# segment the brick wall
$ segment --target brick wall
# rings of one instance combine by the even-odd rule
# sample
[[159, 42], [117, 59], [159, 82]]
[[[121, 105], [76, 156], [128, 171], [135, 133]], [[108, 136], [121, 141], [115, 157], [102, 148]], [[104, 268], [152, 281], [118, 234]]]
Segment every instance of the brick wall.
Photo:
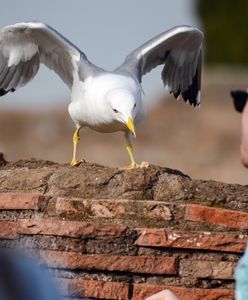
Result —
[[23, 247], [33, 253], [41, 264], [48, 266], [56, 280], [64, 297], [104, 299], [144, 299], [148, 296], [165, 288], [169, 288], [183, 300], [226, 300], [233, 299], [234, 279], [234, 269], [248, 239], [248, 186], [229, 185], [221, 183], [193, 180], [177, 171], [156, 167], [128, 172], [104, 168], [100, 166], [86, 164], [75, 169], [50, 163], [21, 162], [14, 164], [7, 164], [0, 169], [0, 247]]

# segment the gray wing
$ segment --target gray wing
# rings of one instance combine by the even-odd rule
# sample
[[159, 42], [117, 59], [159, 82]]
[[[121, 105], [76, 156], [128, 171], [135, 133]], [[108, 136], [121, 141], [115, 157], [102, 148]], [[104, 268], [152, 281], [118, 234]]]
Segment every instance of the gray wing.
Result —
[[0, 31], [0, 97], [10, 91], [14, 91], [18, 88], [24, 85], [34, 78], [39, 68], [41, 62], [49, 68], [54, 70], [69, 87], [73, 85], [73, 80], [81, 74], [86, 77], [90, 72], [93, 67], [84, 54], [75, 46], [59, 33], [46, 24], [35, 22], [29, 22], [25, 23], [18, 23], [13, 25], [7, 26]]
[[163, 33], [152, 39], [135, 50], [127, 56], [124, 62], [118, 69], [127, 71], [138, 78], [141, 83], [142, 76], [154, 68], [159, 65], [164, 65], [162, 72], [162, 79], [165, 86], [168, 86], [170, 93], [173, 93], [177, 99], [181, 94], [184, 100], [194, 106], [198, 106], [200, 102], [201, 72], [203, 33], [199, 30], [189, 26], [177, 26]]

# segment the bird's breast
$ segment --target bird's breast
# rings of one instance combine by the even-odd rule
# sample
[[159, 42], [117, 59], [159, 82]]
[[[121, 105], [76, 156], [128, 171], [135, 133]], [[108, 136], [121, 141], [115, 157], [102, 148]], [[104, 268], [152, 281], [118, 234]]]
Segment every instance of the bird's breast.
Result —
[[113, 132], [126, 130], [126, 128], [125, 124], [123, 124], [117, 121], [115, 121], [107, 114], [101, 109], [97, 107], [89, 105], [88, 106], [89, 102], [85, 103], [83, 102], [85, 101], [78, 101], [74, 102], [71, 102], [68, 108], [71, 117], [75, 123], [77, 125], [81, 127], [88, 127], [96, 131], [101, 132]]
[[89, 124], [86, 126], [96, 131], [104, 133], [108, 133], [120, 131], [126, 131], [127, 129], [125, 125], [119, 122], [111, 122], [107, 123], [103, 123], [93, 124]]
[[126, 126], [123, 123], [113, 120], [113, 116], [109, 112], [107, 107], [105, 95], [110, 91], [114, 89], [124, 89], [135, 95], [135, 99], [140, 97], [139, 93], [140, 93], [135, 81], [130, 77], [110, 73], [104, 75], [88, 78], [83, 82], [79, 82], [75, 84], [72, 90], [72, 101], [69, 106], [69, 112], [71, 117], [77, 125], [88, 127], [100, 132], [108, 132], [123, 131], [127, 130]]

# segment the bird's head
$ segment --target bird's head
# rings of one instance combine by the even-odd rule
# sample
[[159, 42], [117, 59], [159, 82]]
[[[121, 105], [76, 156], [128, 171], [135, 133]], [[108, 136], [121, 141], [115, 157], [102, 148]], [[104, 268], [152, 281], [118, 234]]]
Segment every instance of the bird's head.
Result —
[[135, 138], [135, 135], [136, 137], [134, 120], [136, 115], [136, 102], [134, 96], [130, 91], [123, 89], [113, 89], [106, 94], [106, 98], [110, 112], [114, 121], [117, 121], [126, 125], [127, 129], [132, 133]]

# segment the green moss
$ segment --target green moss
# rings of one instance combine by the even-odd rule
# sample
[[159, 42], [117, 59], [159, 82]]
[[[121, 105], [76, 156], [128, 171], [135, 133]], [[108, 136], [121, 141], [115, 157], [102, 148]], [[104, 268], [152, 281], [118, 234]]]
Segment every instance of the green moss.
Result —
[[216, 1], [202, 0], [197, 0], [197, 11], [201, 20], [205, 37], [205, 59], [208, 64], [233, 64], [248, 65], [248, 25], [248, 1], [240, 0], [232, 1], [234, 0], [220, 0]]

